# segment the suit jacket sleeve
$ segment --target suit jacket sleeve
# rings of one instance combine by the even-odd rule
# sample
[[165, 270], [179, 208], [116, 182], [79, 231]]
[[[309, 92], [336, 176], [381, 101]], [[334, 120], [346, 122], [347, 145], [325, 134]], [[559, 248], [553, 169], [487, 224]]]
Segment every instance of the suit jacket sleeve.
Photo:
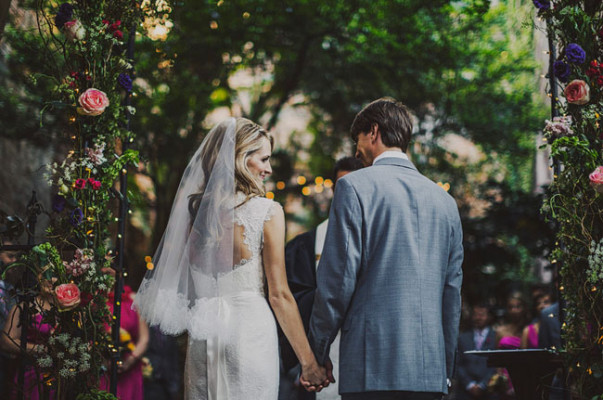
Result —
[[328, 232], [317, 274], [317, 289], [310, 324], [309, 340], [319, 363], [323, 364], [328, 357], [330, 346], [343, 322], [357, 284], [357, 276], [361, 266], [362, 248], [362, 212], [358, 197], [354, 189], [345, 179], [341, 179], [338, 183], [329, 217]]
[[462, 239], [462, 227], [459, 219], [453, 225], [449, 257], [443, 293], [442, 314], [442, 318], [446, 355], [446, 369], [449, 380], [453, 378], [457, 345], [459, 324], [461, 311], [461, 287], [463, 274], [462, 273], [463, 250]]
[[472, 380], [470, 375], [467, 370], [467, 356], [463, 353], [469, 350], [473, 350], [472, 346], [470, 345], [472, 341], [471, 333], [460, 334], [459, 340], [458, 351], [459, 353], [457, 370], [456, 371], [457, 375], [457, 379], [462, 389], [463, 390]]

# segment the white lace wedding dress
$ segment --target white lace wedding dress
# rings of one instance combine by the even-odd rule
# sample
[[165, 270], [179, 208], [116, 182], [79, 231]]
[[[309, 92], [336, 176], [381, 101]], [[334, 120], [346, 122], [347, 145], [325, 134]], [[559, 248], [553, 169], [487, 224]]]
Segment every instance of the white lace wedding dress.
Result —
[[[235, 209], [235, 235], [240, 235], [239, 240], [235, 237], [235, 254], [241, 254], [240, 262], [236, 264], [231, 272], [222, 275], [218, 282], [220, 291], [219, 306], [219, 322], [223, 327], [218, 338], [206, 341], [189, 339], [185, 371], [186, 400], [276, 400], [278, 396], [279, 368], [277, 331], [275, 319], [266, 299], [265, 278], [262, 259], [263, 235], [264, 224], [281, 205], [268, 199], [256, 197]], [[240, 192], [237, 196], [237, 204], [241, 203], [245, 198]]]

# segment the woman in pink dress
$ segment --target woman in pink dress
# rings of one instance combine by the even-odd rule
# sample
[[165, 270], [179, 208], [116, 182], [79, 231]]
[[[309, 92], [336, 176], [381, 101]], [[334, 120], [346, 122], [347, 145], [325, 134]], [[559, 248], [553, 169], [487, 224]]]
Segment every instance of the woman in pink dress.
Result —
[[[508, 296], [506, 307], [505, 323], [499, 325], [496, 329], [497, 348], [509, 350], [519, 349], [521, 345], [521, 337], [524, 329], [529, 321], [527, 303], [522, 293], [518, 292], [514, 292]], [[515, 393], [508, 373], [506, 369], [500, 368], [495, 375], [497, 375], [507, 382], [503, 386], [501, 399], [506, 400], [515, 399]]]
[[[118, 367], [118, 373], [117, 396], [119, 400], [143, 400], [143, 380], [141, 359], [147, 348], [149, 340], [149, 330], [148, 326], [143, 319], [139, 318], [138, 314], [132, 307], [134, 293], [129, 286], [125, 286], [121, 306], [121, 329], [120, 338], [123, 346], [122, 353], [122, 363]], [[109, 391], [109, 375], [101, 377], [101, 389]], [[114, 300], [112, 291], [109, 295], [108, 305], [112, 313]]]

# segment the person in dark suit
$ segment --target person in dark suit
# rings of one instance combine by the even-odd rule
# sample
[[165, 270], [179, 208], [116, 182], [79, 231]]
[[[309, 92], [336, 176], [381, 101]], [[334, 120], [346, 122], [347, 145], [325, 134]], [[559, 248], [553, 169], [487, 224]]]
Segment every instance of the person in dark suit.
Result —
[[489, 399], [493, 399], [487, 391], [488, 382], [497, 370], [487, 366], [487, 359], [476, 355], [464, 354], [464, 352], [472, 350], [492, 350], [496, 348], [496, 332], [489, 326], [491, 319], [488, 305], [483, 304], [473, 306], [471, 318], [472, 324], [472, 329], [459, 334], [457, 376], [457, 400]]
[[[540, 327], [538, 335], [539, 347], [545, 349], [550, 349], [558, 351], [562, 349], [560, 313], [560, 306], [559, 302], [556, 302], [542, 311], [540, 317]], [[549, 394], [549, 400], [564, 400], [564, 396], [563, 373], [560, 369], [556, 374], [553, 379]]]
[[[297, 303], [306, 332], [308, 332], [309, 322], [313, 306], [316, 287], [316, 270], [323, 248], [328, 223], [328, 219], [310, 231], [298, 235], [287, 244], [285, 250], [285, 260], [288, 283]], [[362, 168], [362, 162], [355, 157], [346, 157], [337, 161], [334, 168], [335, 183], [333, 189], [334, 191], [338, 179], [353, 171]], [[298, 361], [291, 347], [284, 336], [280, 334], [281, 344], [281, 354], [284, 372], [289, 372], [298, 365]], [[287, 396], [287, 400], [312, 400], [316, 398], [316, 393], [308, 392], [300, 386], [296, 386], [293, 396]], [[337, 394], [337, 384], [331, 384], [318, 395], [319, 399], [326, 396], [330, 392]], [[283, 379], [284, 385], [290, 383], [291, 379]], [[295, 377], [297, 375], [294, 371], [288, 375]]]
[[546, 349], [561, 349], [561, 325], [559, 317], [559, 302], [555, 302], [554, 304], [542, 310], [540, 317], [541, 324], [538, 335], [539, 347]]

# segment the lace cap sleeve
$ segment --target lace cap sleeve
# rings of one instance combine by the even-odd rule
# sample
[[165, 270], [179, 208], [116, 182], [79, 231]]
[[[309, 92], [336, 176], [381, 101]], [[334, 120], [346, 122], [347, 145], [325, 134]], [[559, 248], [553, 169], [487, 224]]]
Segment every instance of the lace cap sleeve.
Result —
[[282, 207], [278, 202], [272, 201], [271, 202], [271, 203], [264, 219], [264, 223], [265, 222], [269, 220], [275, 215], [280, 212], [284, 212]]

